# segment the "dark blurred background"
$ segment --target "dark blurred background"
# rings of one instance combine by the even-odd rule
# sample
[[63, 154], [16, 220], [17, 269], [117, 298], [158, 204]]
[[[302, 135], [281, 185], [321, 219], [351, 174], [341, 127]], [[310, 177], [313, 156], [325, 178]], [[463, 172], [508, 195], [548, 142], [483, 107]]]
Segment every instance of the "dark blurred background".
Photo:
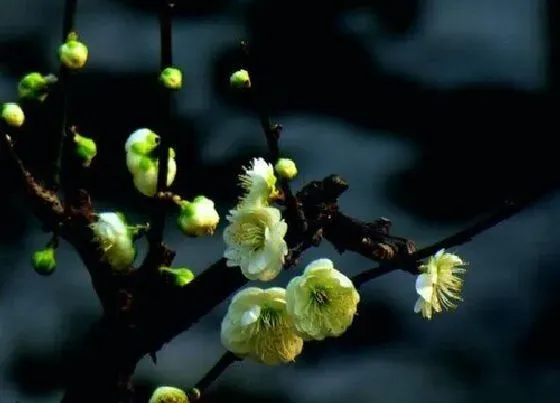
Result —
[[[281, 143], [282, 154], [296, 159], [300, 172], [295, 187], [335, 172], [348, 180], [350, 189], [340, 202], [346, 212], [361, 219], [392, 218], [394, 234], [414, 239], [421, 247], [461, 228], [503, 201], [547, 190], [547, 195], [537, 204], [455, 251], [470, 262], [464, 293], [465, 301], [455, 313], [438, 316], [429, 323], [411, 311], [416, 298], [413, 278], [397, 272], [364, 286], [360, 312], [353, 327], [340, 339], [308, 345], [297, 363], [275, 368], [244, 362], [229, 370], [208, 393], [208, 402], [286, 402], [309, 403], [373, 402], [394, 403], [548, 403], [560, 401], [559, 252], [560, 197], [555, 192], [558, 174], [558, 29], [560, 5], [554, 0], [391, 0], [328, 2], [284, 0], [178, 0], [174, 29], [174, 59], [184, 73], [184, 88], [177, 96], [177, 112], [172, 124], [179, 168], [175, 189], [186, 197], [201, 193], [213, 198], [224, 215], [237, 198], [235, 180], [241, 164], [267, 151], [257, 120], [244, 102], [228, 90], [228, 74], [244, 65], [237, 43], [248, 39], [261, 76], [262, 102], [285, 128]], [[78, 255], [65, 245], [59, 250], [57, 272], [49, 279], [36, 275], [30, 266], [30, 255], [48, 240], [28, 208], [6, 164], [0, 164], [4, 180], [0, 208], [0, 402], [50, 403], [59, 401], [68, 356], [101, 312]], [[80, 0], [77, 28], [91, 55], [86, 68], [78, 75], [70, 115], [82, 134], [96, 139], [100, 150], [88, 182], [99, 210], [120, 209], [139, 222], [145, 219], [145, 202], [135, 191], [125, 166], [123, 143], [132, 130], [157, 123], [158, 26], [155, 0]], [[27, 71], [57, 72], [56, 50], [60, 41], [63, 0], [0, 0], [0, 102], [15, 100], [17, 80]], [[157, 367], [148, 358], [140, 363], [135, 377], [139, 391], [147, 396], [156, 385], [192, 386], [220, 355], [219, 323], [227, 305], [223, 304], [189, 331], [161, 350]], [[40, 178], [50, 164], [56, 106], [47, 101], [41, 109], [27, 105], [27, 125], [18, 138], [19, 153]], [[208, 239], [186, 240], [175, 230], [170, 217], [166, 238], [178, 250], [177, 265], [189, 265], [198, 273], [224, 251], [220, 234]], [[353, 275], [372, 263], [348, 252], [340, 257], [327, 243], [303, 256], [301, 266], [318, 257], [331, 257], [342, 270]], [[285, 285], [292, 273], [284, 273], [274, 284]]]

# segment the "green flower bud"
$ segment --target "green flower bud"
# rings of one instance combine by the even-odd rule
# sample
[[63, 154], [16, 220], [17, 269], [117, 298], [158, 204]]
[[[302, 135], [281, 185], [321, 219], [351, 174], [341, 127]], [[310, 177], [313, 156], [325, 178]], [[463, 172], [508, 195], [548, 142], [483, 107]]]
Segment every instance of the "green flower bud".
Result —
[[246, 70], [241, 69], [233, 73], [230, 77], [230, 85], [235, 88], [249, 88], [251, 87], [251, 83], [248, 71]]
[[2, 118], [9, 126], [16, 127], [20, 127], [24, 124], [25, 117], [24, 113], [21, 107], [16, 103], [9, 102], [11, 103], [4, 103], [0, 109], [1, 113], [0, 114]]
[[46, 276], [51, 275], [54, 271], [56, 267], [55, 252], [54, 248], [48, 247], [49, 248], [42, 249], [35, 251], [32, 257], [32, 265], [35, 271], [39, 274]]
[[[156, 133], [151, 130], [147, 128], [142, 128], [134, 131], [127, 139], [125, 143], [125, 150], [127, 154], [131, 153], [141, 155], [150, 155], [160, 143], [160, 137]], [[133, 170], [129, 165], [129, 170]]]
[[90, 138], [82, 136], [76, 133], [74, 136], [74, 141], [77, 147], [76, 151], [78, 155], [82, 160], [85, 167], [89, 166], [97, 153], [97, 146], [94, 140]]
[[180, 268], [160, 267], [160, 271], [166, 274], [172, 278], [176, 286], [182, 287], [190, 283], [195, 277], [193, 272], [189, 269], [185, 267]]
[[297, 169], [296, 165], [292, 159], [286, 158], [279, 158], [275, 166], [275, 170], [278, 175], [289, 180], [293, 179], [297, 174]]
[[156, 389], [153, 393], [148, 403], [189, 403], [189, 400], [186, 394], [183, 390], [174, 387], [168, 386], [161, 386]]
[[40, 73], [36, 72], [32, 72], [25, 75], [18, 83], [18, 94], [20, 98], [29, 99], [33, 99], [43, 101], [46, 99], [50, 86], [58, 80], [55, 76], [51, 74], [44, 76]]
[[196, 196], [192, 202], [186, 201], [181, 202], [180, 207], [181, 209], [176, 223], [186, 236], [193, 236], [197, 237], [207, 235], [212, 235], [220, 219], [218, 212], [215, 210], [213, 201], [203, 196]]
[[68, 35], [67, 41], [59, 47], [59, 56], [61, 63], [65, 66], [70, 69], [79, 69], [83, 67], [86, 63], [88, 58], [88, 50], [87, 46], [83, 43], [78, 41], [78, 36], [74, 31]]
[[160, 79], [166, 88], [178, 90], [182, 87], [182, 74], [181, 70], [172, 67], [168, 67], [163, 70], [160, 76]]

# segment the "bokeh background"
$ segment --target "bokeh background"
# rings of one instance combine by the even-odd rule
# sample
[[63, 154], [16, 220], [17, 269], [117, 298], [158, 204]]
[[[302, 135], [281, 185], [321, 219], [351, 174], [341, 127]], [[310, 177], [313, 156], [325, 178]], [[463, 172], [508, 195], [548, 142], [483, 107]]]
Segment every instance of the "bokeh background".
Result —
[[[560, 401], [559, 250], [560, 197], [555, 191], [558, 174], [558, 29], [560, 5], [554, 0], [381, 0], [332, 2], [282, 0], [178, 0], [174, 29], [174, 59], [184, 73], [185, 88], [177, 95], [177, 111], [172, 125], [179, 166], [176, 191], [187, 196], [203, 193], [215, 200], [223, 214], [237, 199], [235, 179], [241, 164], [267, 151], [257, 120], [244, 102], [228, 90], [228, 74], [243, 66], [238, 41], [249, 40], [262, 78], [263, 103], [285, 128], [281, 143], [282, 154], [296, 159], [300, 172], [295, 187], [335, 172], [351, 184], [340, 202], [345, 212], [367, 221], [382, 216], [392, 219], [394, 233], [426, 245], [463, 227], [503, 201], [551, 188], [538, 204], [455, 250], [470, 263], [464, 293], [465, 301], [455, 313], [438, 316], [429, 323], [414, 313], [414, 278], [397, 272], [364, 286], [360, 312], [353, 327], [340, 339], [308, 345], [297, 363], [273, 368], [246, 362], [229, 369], [208, 392], [208, 402], [387, 403], [548, 403]], [[59, 266], [53, 277], [39, 277], [30, 266], [30, 254], [49, 239], [30, 212], [7, 164], [3, 164], [0, 209], [0, 402], [46, 403], [59, 402], [68, 356], [101, 313], [89, 279], [75, 252], [63, 244], [58, 254]], [[132, 130], [157, 123], [158, 21], [153, 0], [80, 0], [77, 28], [90, 50], [90, 62], [77, 78], [72, 105], [72, 120], [83, 134], [97, 139], [100, 151], [88, 181], [98, 209], [120, 209], [139, 222], [145, 219], [145, 201], [135, 192], [124, 163], [123, 143]], [[15, 99], [17, 80], [27, 71], [56, 72], [63, 0], [1, 0], [0, 5], [0, 102]], [[157, 366], [147, 359], [140, 363], [134, 379], [145, 397], [158, 384], [190, 387], [221, 354], [219, 324], [227, 305], [221, 305], [190, 330], [160, 351]], [[54, 106], [47, 102], [42, 110], [29, 106], [27, 129], [19, 135], [18, 147], [27, 164], [41, 177], [52, 155]], [[179, 253], [175, 262], [200, 272], [223, 252], [221, 237], [185, 240], [169, 220], [166, 237]], [[326, 244], [305, 254], [296, 272], [315, 257], [330, 257], [349, 275], [371, 266], [371, 262], [351, 253], [340, 255]], [[289, 272], [273, 283], [283, 286], [294, 272]]]

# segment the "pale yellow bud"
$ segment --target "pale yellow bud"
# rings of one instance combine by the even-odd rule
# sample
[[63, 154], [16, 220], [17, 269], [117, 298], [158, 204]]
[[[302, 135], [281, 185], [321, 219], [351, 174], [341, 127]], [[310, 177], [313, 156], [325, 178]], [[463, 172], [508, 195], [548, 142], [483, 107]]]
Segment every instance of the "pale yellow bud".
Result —
[[68, 40], [59, 47], [59, 56], [61, 63], [65, 66], [70, 69], [79, 69], [83, 67], [86, 63], [88, 58], [88, 50], [87, 46], [83, 43], [78, 41], [78, 37], [76, 33], [71, 33], [68, 36]]
[[279, 158], [275, 166], [275, 170], [278, 175], [285, 178], [289, 180], [293, 179], [297, 174], [297, 169], [296, 165], [292, 159], [286, 158]]
[[25, 116], [23, 111], [21, 107], [16, 103], [9, 102], [11, 103], [6, 103], [2, 105], [1, 110], [1, 116], [4, 121], [10, 126], [15, 127], [21, 127], [25, 120]]

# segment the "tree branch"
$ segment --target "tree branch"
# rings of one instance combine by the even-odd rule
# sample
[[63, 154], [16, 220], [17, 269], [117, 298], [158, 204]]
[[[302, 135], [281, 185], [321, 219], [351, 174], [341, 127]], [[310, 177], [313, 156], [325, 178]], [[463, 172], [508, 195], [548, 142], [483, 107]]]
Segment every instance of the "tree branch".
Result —
[[241, 361], [237, 356], [230, 352], [225, 352], [220, 358], [206, 374], [196, 383], [195, 387], [199, 392], [203, 392], [230, 366], [235, 363]]
[[[169, 150], [171, 142], [171, 131], [168, 127], [173, 111], [173, 99], [172, 92], [173, 91], [160, 84], [160, 96], [158, 101], [160, 120], [158, 131], [161, 143], [158, 148], [158, 170], [156, 190], [156, 194], [167, 191], [167, 183]], [[174, 3], [172, 0], [162, 0], [160, 6], [159, 16], [160, 32], [160, 74], [166, 67], [171, 67], [173, 62], [172, 51], [173, 46], [172, 39], [172, 14]], [[157, 254], [162, 244], [167, 209], [163, 208], [161, 201], [158, 197], [154, 196], [152, 203], [152, 215], [150, 227], [151, 228], [147, 235], [150, 249], [146, 258], [147, 263], [142, 267], [153, 266], [153, 253]]]
[[[55, 156], [52, 183], [52, 188], [57, 189], [61, 183], [61, 176], [65, 142], [64, 140], [68, 133], [69, 127], [68, 118], [69, 114], [71, 89], [72, 72], [60, 61], [58, 83], [58, 91], [60, 91], [60, 98], [56, 104], [60, 108], [59, 112], [60, 116], [60, 128], [57, 133], [56, 142], [58, 148]], [[77, 11], [77, 6], [78, 0], [65, 0], [62, 29], [62, 42], [66, 42], [69, 34], [74, 31]]]
[[361, 286], [366, 282], [374, 279], [398, 269], [401, 269], [416, 275], [418, 274], [418, 267], [421, 263], [421, 260], [433, 255], [441, 249], [446, 249], [462, 245], [468, 242], [478, 235], [492, 228], [502, 222], [510, 218], [536, 202], [543, 196], [543, 193], [537, 193], [532, 196], [518, 202], [506, 201], [496, 212], [466, 228], [429, 246], [416, 251], [409, 256], [400, 257], [394, 260], [382, 263], [376, 267], [366, 270], [352, 278], [356, 286]]

